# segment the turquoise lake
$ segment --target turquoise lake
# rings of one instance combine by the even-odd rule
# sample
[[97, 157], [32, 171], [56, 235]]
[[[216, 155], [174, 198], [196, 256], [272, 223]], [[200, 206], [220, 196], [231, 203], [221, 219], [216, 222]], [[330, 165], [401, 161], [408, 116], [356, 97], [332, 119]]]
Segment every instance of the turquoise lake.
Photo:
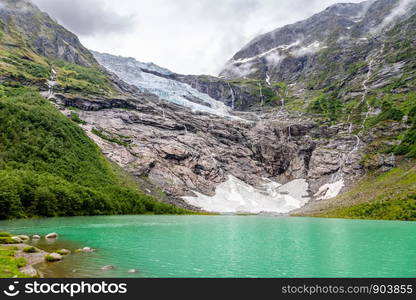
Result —
[[[9, 231], [15, 234], [44, 234], [56, 232], [60, 235], [58, 240], [53, 242], [39, 241], [38, 246], [51, 250], [65, 247], [71, 250], [86, 246], [96, 248], [96, 253], [75, 253], [65, 258], [63, 262], [38, 267], [48, 277], [226, 277], [416, 277], [416, 222], [369, 221], [353, 220], [251, 216], [108, 216], [104, 217], [83, 217], [4, 221], [0, 221], [0, 231]], [[114, 270], [104, 271], [100, 268], [106, 265], [116, 266]], [[135, 274], [130, 274], [126, 271], [133, 268], [140, 271]]]

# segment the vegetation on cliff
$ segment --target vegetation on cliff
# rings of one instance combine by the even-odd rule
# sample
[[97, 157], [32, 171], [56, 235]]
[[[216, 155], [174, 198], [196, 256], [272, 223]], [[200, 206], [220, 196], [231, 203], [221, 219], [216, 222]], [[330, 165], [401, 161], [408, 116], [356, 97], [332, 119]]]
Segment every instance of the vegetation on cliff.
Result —
[[82, 215], [163, 213], [184, 213], [185, 211], [166, 204], [160, 203], [129, 186], [124, 185], [113, 167], [103, 156], [98, 148], [73, 121], [63, 115], [48, 101], [39, 95], [39, 91], [34, 88], [18, 88], [0, 84], [0, 219], [42, 216], [67, 216]]

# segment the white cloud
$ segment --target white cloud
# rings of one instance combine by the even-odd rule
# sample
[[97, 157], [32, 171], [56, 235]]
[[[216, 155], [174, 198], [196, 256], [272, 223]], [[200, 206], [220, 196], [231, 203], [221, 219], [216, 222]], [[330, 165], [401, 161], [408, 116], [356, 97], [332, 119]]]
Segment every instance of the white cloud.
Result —
[[135, 27], [134, 18], [135, 17], [134, 12], [129, 14], [121, 14], [117, 13], [117, 10], [114, 10], [111, 4], [107, 4], [103, 1], [99, 0], [73, 0], [69, 1], [65, 0], [32, 0], [40, 7], [46, 9], [49, 14], [54, 18], [58, 19], [61, 23], [77, 34], [86, 37], [97, 37], [114, 33], [118, 34], [129, 31]]
[[[199, 74], [204, 73], [216, 75], [224, 64], [239, 50], [257, 35], [306, 18], [341, 0], [176, 0], [153, 0], [149, 1], [125, 0], [76, 0], [77, 6], [73, 1], [63, 0], [32, 0], [71, 30], [78, 34], [84, 45], [93, 50], [132, 57], [145, 62], [152, 62], [180, 73], [191, 74]], [[363, 0], [348, 0], [348, 2], [360, 2]]]
[[273, 52], [266, 56], [266, 60], [268, 64], [269, 65], [274, 66], [278, 64], [284, 57], [279, 54], [279, 52], [275, 51], [277, 52]]
[[243, 64], [232, 64], [234, 63], [227, 64], [227, 73], [228, 71], [227, 77], [235, 77], [244, 78], [253, 73], [257, 71], [257, 70], [253, 64], [254, 63], [247, 62]]
[[311, 54], [313, 54], [317, 52], [321, 49], [321, 46], [319, 42], [317, 41], [305, 47], [302, 47], [293, 51], [292, 54], [297, 57], [306, 55]]

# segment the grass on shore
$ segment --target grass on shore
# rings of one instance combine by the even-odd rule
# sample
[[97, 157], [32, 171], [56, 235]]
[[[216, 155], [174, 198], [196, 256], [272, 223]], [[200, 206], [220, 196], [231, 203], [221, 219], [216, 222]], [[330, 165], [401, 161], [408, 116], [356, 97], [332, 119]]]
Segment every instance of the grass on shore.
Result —
[[[6, 240], [2, 240], [0, 243], [0, 278], [11, 278], [15, 277], [22, 278], [26, 278], [31, 277], [26, 274], [20, 272], [19, 268], [26, 266], [26, 260], [23, 258], [16, 258], [15, 255], [18, 248], [12, 245], [8, 245]], [[12, 235], [8, 233], [2, 232], [0, 235], [1, 238], [8, 238], [12, 241], [11, 239]]]

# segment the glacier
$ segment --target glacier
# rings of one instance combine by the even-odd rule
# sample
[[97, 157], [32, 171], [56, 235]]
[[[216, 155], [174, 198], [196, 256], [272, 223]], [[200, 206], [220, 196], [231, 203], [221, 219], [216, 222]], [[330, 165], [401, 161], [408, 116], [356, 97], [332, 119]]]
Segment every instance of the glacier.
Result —
[[297, 179], [283, 185], [277, 182], [265, 179], [268, 182], [259, 188], [256, 188], [229, 174], [227, 181], [219, 185], [214, 196], [209, 196], [196, 192], [196, 197], [183, 197], [184, 202], [207, 211], [217, 213], [251, 213], [255, 214], [262, 213], [276, 213], [281, 214], [289, 212], [302, 207], [309, 201], [308, 194], [309, 185], [305, 179]]
[[158, 66], [152, 63], [144, 63], [132, 58], [127, 58], [108, 54], [104, 54], [92, 51], [96, 59], [100, 64], [126, 82], [139, 88], [142, 92], [146, 92], [157, 95], [161, 99], [165, 100], [190, 109], [195, 112], [196, 111], [204, 112], [225, 117], [226, 116], [230, 117], [230, 108], [223, 103], [212, 98], [208, 95], [200, 92], [189, 85], [166, 77], [175, 74], [167, 69]]

